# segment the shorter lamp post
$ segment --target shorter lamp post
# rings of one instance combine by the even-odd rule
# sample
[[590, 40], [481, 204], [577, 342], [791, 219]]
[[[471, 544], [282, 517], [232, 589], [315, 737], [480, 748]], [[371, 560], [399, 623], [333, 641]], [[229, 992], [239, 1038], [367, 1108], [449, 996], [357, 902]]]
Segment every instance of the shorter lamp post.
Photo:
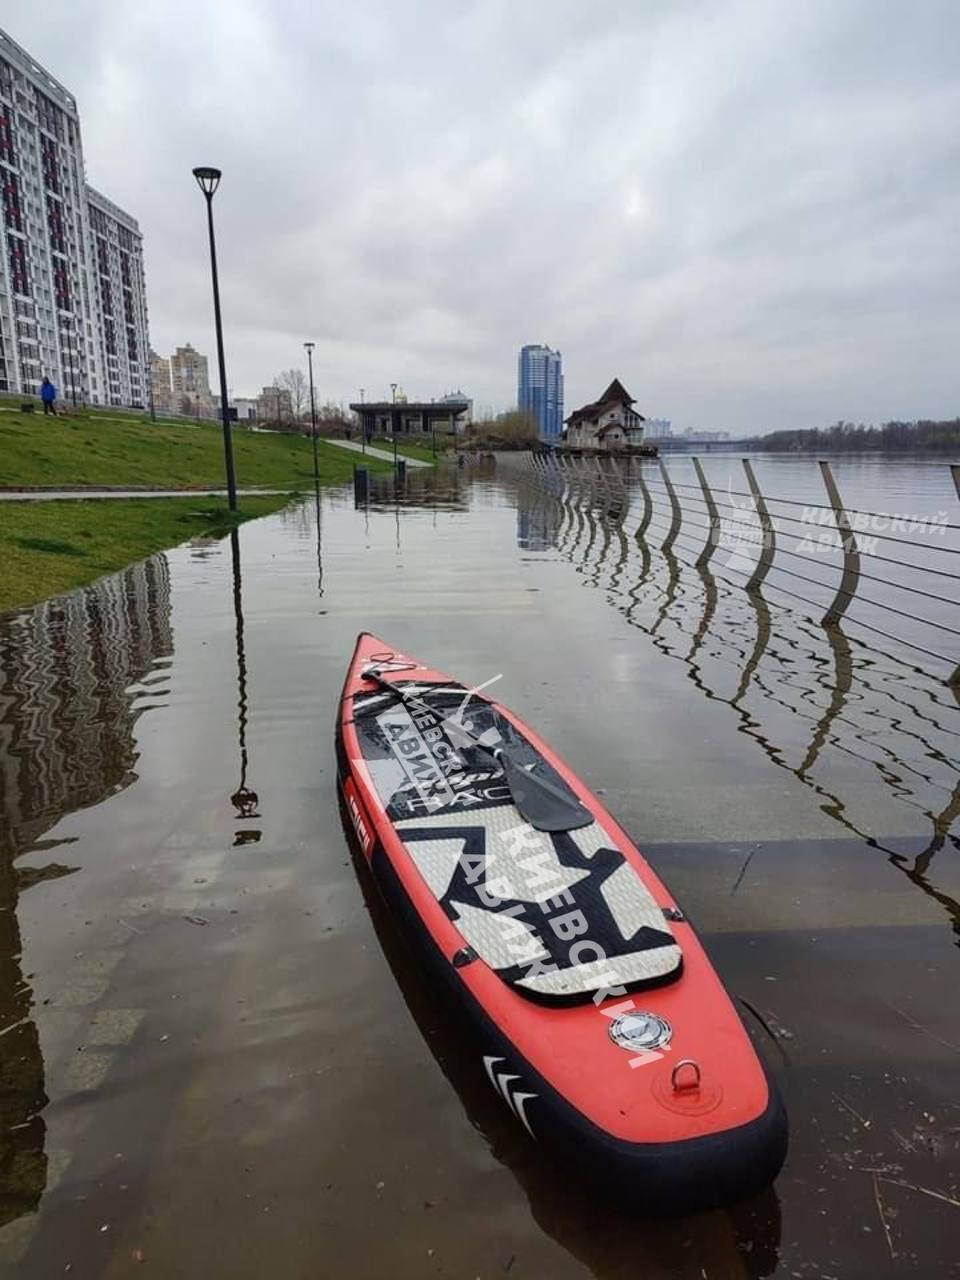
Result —
[[396, 408], [396, 394], [398, 383], [390, 383], [392, 396], [391, 427], [391, 432], [393, 440], [394, 468], [396, 474], [398, 467], [397, 431]]
[[[360, 417], [360, 424], [361, 436], [362, 452], [365, 456], [366, 448], [366, 423], [365, 416], [361, 408]], [[361, 407], [364, 403], [365, 388], [361, 387], [359, 390]]]
[[221, 412], [229, 510], [237, 510], [236, 482], [232, 446], [232, 440], [223, 341], [222, 325], [212, 206], [212, 200], [220, 182], [222, 174], [219, 169], [211, 167], [195, 167], [192, 172], [205, 197], [207, 204], [209, 238], [220, 388]]
[[318, 434], [312, 362], [312, 356], [315, 345], [314, 341], [308, 341], [303, 344], [308, 356], [309, 382], [312, 429], [314, 472], [315, 482], [319, 480], [318, 449]]

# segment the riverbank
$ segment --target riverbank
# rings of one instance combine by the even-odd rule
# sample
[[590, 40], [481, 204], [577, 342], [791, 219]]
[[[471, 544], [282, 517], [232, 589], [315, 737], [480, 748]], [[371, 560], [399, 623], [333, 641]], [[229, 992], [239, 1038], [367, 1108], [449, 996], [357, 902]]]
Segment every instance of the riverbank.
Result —
[[[0, 412], [0, 488], [71, 487], [150, 487], [196, 490], [222, 486], [224, 482], [222, 427], [214, 422], [155, 423], [145, 418], [125, 419], [113, 416], [112, 411], [85, 410], [52, 419], [36, 414]], [[233, 433], [237, 481], [239, 486], [296, 489], [313, 483], [313, 441], [301, 436], [236, 429]], [[352, 476], [353, 458], [322, 440], [319, 444], [321, 484], [345, 484]], [[370, 459], [372, 471], [389, 470], [389, 464]]]
[[97, 501], [67, 500], [0, 504], [0, 559], [4, 567], [0, 581], [0, 613], [31, 604], [89, 582], [154, 552], [168, 548], [201, 533], [222, 534], [241, 522], [274, 512], [289, 501], [288, 494], [244, 496], [241, 511], [232, 514], [220, 498], [186, 496], [161, 499], [116, 499]]
[[[184, 498], [112, 498], [108, 501], [31, 501], [0, 503], [0, 552], [3, 558], [0, 612], [35, 602], [88, 582], [158, 550], [170, 547], [203, 530], [227, 531], [236, 522], [273, 512], [286, 503], [290, 492], [313, 487], [313, 445], [310, 438], [237, 429], [233, 433], [237, 485], [281, 492], [242, 497], [239, 517], [228, 513], [224, 498], [201, 492], [224, 487], [223, 434], [219, 422], [156, 422], [140, 417], [123, 417], [113, 410], [66, 412], [54, 419], [6, 410], [0, 414], [0, 491], [158, 490], [183, 492]], [[323, 486], [349, 483], [355, 461], [348, 452], [320, 441], [320, 479]], [[365, 463], [372, 472], [389, 472], [391, 463], [371, 458]]]

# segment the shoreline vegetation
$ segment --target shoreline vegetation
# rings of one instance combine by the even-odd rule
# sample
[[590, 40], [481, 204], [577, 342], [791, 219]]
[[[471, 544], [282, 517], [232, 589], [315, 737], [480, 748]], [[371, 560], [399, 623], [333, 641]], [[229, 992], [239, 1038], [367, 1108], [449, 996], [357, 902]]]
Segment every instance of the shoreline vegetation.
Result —
[[[192, 494], [191, 489], [224, 488], [223, 444], [220, 423], [156, 421], [110, 409], [73, 411], [60, 405], [61, 414], [53, 419], [34, 413], [0, 412], [0, 490], [62, 489], [81, 494], [84, 489], [183, 490], [183, 496], [173, 497], [0, 501], [0, 614], [27, 606], [90, 582], [135, 561], [204, 533], [218, 537], [241, 522], [280, 510], [297, 493], [313, 490], [313, 446], [310, 438], [234, 429], [234, 452], [239, 487], [281, 490], [275, 494], [240, 494], [240, 512], [230, 513], [223, 498]], [[356, 456], [320, 441], [320, 483], [325, 487], [350, 482]], [[369, 457], [365, 462], [371, 472], [390, 472], [389, 463]]]
[[937, 455], [950, 453], [960, 456], [960, 418], [945, 421], [889, 422], [877, 427], [840, 421], [828, 428], [784, 430], [742, 441], [740, 445], [768, 452], [924, 453]]

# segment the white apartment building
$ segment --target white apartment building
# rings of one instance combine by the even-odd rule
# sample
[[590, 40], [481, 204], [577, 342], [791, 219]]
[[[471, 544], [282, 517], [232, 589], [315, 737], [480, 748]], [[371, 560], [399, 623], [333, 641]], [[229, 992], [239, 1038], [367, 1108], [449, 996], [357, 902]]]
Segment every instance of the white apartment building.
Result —
[[149, 356], [146, 299], [141, 238], [137, 221], [88, 185], [86, 189], [90, 230], [91, 264], [97, 283], [93, 304], [97, 366], [91, 384], [93, 397], [100, 393], [99, 403], [145, 407], [148, 401]]
[[63, 402], [146, 406], [148, 335], [141, 234], [135, 220], [86, 184], [79, 117], [74, 97], [5, 33], [0, 30], [0, 391], [35, 396], [43, 375], [52, 378]]

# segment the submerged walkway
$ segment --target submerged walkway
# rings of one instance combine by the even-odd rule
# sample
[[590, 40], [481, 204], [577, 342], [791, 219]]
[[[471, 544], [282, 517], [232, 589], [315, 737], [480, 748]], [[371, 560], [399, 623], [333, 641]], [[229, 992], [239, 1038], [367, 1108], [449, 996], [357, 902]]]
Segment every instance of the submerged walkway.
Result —
[[[394, 459], [392, 451], [386, 450], [371, 446], [367, 446], [365, 450], [360, 443], [350, 441], [327, 439], [325, 442], [358, 453], [363, 453], [367, 456], [388, 461], [392, 463]], [[400, 452], [399, 455], [410, 468], [416, 468], [431, 467], [432, 463], [410, 457]]]

